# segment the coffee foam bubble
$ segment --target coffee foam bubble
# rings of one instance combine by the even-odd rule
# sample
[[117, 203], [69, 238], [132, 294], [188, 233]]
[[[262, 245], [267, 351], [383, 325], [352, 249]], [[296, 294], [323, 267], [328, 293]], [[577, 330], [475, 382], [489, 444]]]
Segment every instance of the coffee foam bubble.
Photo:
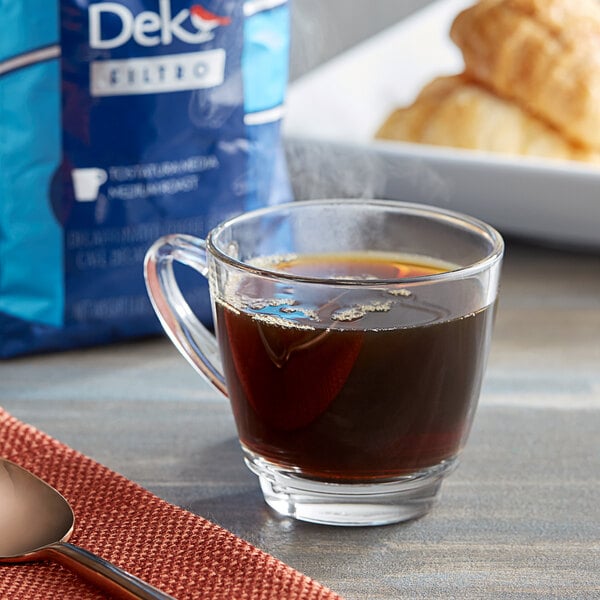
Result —
[[277, 325], [282, 327], [298, 329], [314, 330], [315, 328], [305, 321], [319, 322], [319, 316], [315, 310], [298, 306], [298, 302], [293, 298], [250, 298], [238, 295], [233, 295], [225, 301], [219, 300], [222, 304], [239, 314], [246, 313], [253, 319], [266, 324]]
[[331, 319], [335, 321], [346, 322], [351, 322], [356, 321], [364, 317], [369, 313], [381, 313], [390, 311], [393, 305], [393, 301], [382, 301], [380, 302], [375, 302], [358, 306], [346, 307], [338, 309], [331, 314]]
[[278, 326], [289, 329], [314, 331], [316, 328], [306, 323], [299, 322], [288, 318], [271, 314], [255, 313], [251, 315], [253, 320], [268, 325]]

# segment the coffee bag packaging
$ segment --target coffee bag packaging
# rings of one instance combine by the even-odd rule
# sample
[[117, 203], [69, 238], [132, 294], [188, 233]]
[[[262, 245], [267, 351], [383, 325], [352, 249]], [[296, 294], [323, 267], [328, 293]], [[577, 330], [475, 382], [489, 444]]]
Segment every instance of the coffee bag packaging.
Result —
[[[44, 0], [0, 3], [3, 36], [0, 40], [0, 357], [94, 344], [158, 332], [159, 325], [146, 295], [141, 267], [145, 251], [158, 236], [177, 231], [202, 236], [219, 221], [246, 210], [291, 199], [280, 141], [280, 123], [288, 72], [289, 40], [289, 6], [285, 0], [63, 0], [58, 4]], [[203, 321], [212, 318], [204, 279], [188, 271], [181, 273], [181, 283]]]

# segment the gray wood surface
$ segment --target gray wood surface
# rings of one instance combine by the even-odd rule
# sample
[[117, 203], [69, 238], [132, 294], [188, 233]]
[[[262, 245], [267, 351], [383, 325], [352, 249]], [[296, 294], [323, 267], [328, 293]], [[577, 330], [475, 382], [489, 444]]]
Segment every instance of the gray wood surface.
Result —
[[[430, 515], [412, 523], [373, 528], [332, 528], [279, 519], [263, 502], [256, 478], [243, 466], [228, 403], [209, 389], [165, 339], [156, 339], [88, 350], [0, 362], [0, 404], [17, 416], [137, 482], [167, 500], [209, 518], [351, 599], [387, 600], [395, 598], [578, 598], [600, 598], [600, 255], [534, 246], [508, 239], [498, 319], [481, 402], [460, 468], [445, 482], [442, 500]], [[340, 0], [295, 0], [294, 76], [426, 3], [404, 0], [373, 0], [363, 3]], [[314, 26], [306, 21], [307, 16], [321, 15]]]
[[280, 519], [264, 504], [255, 477], [243, 466], [228, 403], [209, 389], [167, 341], [159, 339], [55, 355], [32, 357], [0, 363], [0, 403], [15, 415], [138, 482], [165, 499], [211, 519], [351, 599], [432, 598], [600, 598], [600, 438], [600, 256], [536, 247], [509, 240], [494, 341], [480, 406], [460, 468], [445, 482], [442, 500], [430, 515], [412, 523], [373, 528], [332, 528]]

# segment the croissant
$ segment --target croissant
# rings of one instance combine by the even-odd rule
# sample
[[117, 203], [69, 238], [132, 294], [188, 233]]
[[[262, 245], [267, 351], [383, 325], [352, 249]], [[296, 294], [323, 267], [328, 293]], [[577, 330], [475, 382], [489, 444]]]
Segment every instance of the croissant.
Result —
[[600, 153], [579, 146], [564, 138], [560, 133], [544, 122], [531, 115], [513, 102], [499, 97], [461, 75], [438, 77], [424, 87], [413, 104], [407, 107], [395, 109], [376, 133], [377, 138], [497, 152], [516, 155], [524, 155], [573, 160], [581, 160], [600, 163]]
[[454, 20], [450, 33], [452, 39], [462, 51], [467, 75], [503, 97], [512, 99], [528, 111], [546, 120], [574, 142], [600, 148], [600, 2], [596, 0], [483, 0], [460, 13]]

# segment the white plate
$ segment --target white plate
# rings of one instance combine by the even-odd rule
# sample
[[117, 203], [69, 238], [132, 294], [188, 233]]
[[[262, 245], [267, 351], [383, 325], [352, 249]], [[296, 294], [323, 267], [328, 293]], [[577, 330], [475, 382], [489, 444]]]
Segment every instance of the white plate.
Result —
[[574, 162], [526, 158], [397, 142], [373, 141], [374, 132], [395, 107], [410, 103], [423, 86], [435, 76], [460, 72], [463, 67], [461, 54], [448, 37], [451, 21], [472, 0], [439, 0], [423, 10], [304, 76], [289, 87], [285, 128], [292, 175], [301, 198], [327, 194], [383, 197], [429, 203], [472, 214], [491, 223], [503, 232], [549, 242], [600, 249], [600, 168]]

